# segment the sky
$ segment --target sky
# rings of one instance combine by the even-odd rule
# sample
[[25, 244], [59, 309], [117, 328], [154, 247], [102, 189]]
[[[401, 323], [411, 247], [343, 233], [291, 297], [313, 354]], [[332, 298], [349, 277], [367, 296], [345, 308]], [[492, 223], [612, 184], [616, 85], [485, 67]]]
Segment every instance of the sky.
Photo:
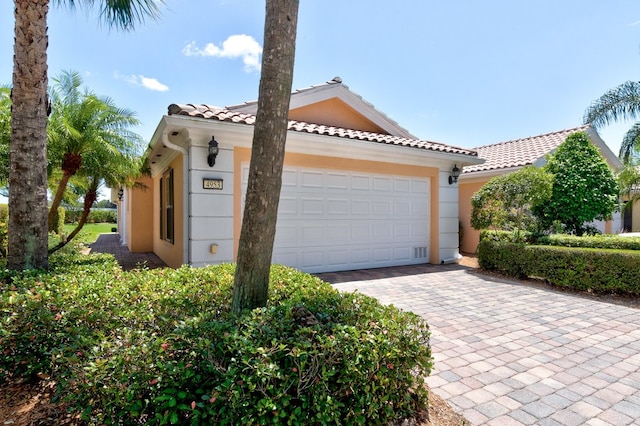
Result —
[[[420, 139], [471, 148], [580, 126], [587, 106], [611, 88], [640, 77], [640, 4], [635, 0], [446, 0], [300, 0], [300, 5], [293, 89], [320, 84], [340, 75], [344, 84]], [[165, 0], [160, 19], [139, 25], [134, 32], [121, 32], [100, 22], [98, 10], [78, 8], [73, 11], [53, 0], [49, 15], [49, 43], [48, 56], [50, 83], [63, 69], [79, 72], [89, 90], [135, 112], [143, 124], [135, 129], [147, 142], [171, 103], [188, 103], [227, 106], [257, 99], [264, 24], [264, 0]], [[0, 5], [0, 84], [11, 84], [13, 53], [13, 1], [1, 0]], [[599, 130], [606, 143], [617, 155], [622, 137], [632, 123], [622, 123]]]

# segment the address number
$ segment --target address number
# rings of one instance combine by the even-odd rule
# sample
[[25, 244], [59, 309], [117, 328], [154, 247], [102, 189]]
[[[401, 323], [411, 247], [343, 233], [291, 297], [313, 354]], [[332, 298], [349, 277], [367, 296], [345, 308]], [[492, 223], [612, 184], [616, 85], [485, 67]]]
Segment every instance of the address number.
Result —
[[221, 179], [203, 179], [203, 189], [220, 190], [224, 189], [223, 188], [223, 180]]

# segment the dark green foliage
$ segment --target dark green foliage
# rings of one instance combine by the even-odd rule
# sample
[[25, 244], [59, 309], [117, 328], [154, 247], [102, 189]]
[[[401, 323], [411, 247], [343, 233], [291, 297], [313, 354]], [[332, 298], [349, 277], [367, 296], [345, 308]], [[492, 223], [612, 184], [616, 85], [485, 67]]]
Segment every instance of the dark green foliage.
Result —
[[428, 327], [424, 320], [360, 294], [341, 293], [317, 278], [285, 267], [272, 267], [268, 306], [237, 317], [229, 312], [234, 265], [222, 265], [203, 268], [162, 269], [122, 272], [111, 256], [80, 257], [67, 253], [51, 257], [52, 272], [4, 275], [0, 284], [0, 378], [10, 375], [28, 378], [40, 373], [51, 375], [58, 385], [57, 397], [67, 401], [71, 410], [80, 410], [85, 418], [96, 424], [372, 424], [384, 424], [408, 417], [427, 406], [427, 395], [422, 383], [432, 367]]
[[560, 234], [554, 234], [538, 238], [537, 243], [543, 245], [548, 245], [572, 247], [594, 248], [632, 250], [640, 250], [640, 237], [625, 237], [611, 234], [577, 237], [579, 236]]
[[480, 266], [484, 269], [501, 271], [518, 278], [527, 277], [541, 278], [553, 285], [598, 293], [610, 293], [640, 295], [640, 252], [627, 250], [613, 250], [547, 246], [537, 246], [503, 242], [496, 242], [487, 239], [479, 241], [478, 256]]
[[596, 220], [603, 220], [610, 219], [613, 212], [618, 206], [618, 186], [615, 178], [610, 168], [598, 150], [590, 141], [588, 135], [584, 132], [579, 132], [569, 135], [564, 143], [559, 146], [554, 154], [550, 156], [548, 162], [544, 167], [546, 171], [554, 175], [552, 193], [550, 201], [534, 208], [534, 213], [541, 219], [543, 224], [548, 228], [552, 226], [553, 221], [558, 221], [563, 224], [567, 232], [583, 235], [585, 228], [584, 224]]
[[92, 209], [88, 217], [87, 222], [90, 223], [117, 223], [117, 210], [111, 209]]
[[[87, 223], [117, 223], [117, 209], [92, 209], [87, 219]], [[81, 213], [76, 210], [68, 209], [66, 216], [66, 223], [74, 223], [79, 218]]]
[[535, 219], [531, 212], [533, 208], [546, 202], [550, 197], [553, 177], [544, 171], [533, 166], [528, 166], [518, 171], [492, 178], [477, 192], [473, 196], [471, 200], [472, 207], [471, 224], [474, 228], [479, 230], [488, 228], [519, 231], [525, 229], [530, 230], [535, 228]]

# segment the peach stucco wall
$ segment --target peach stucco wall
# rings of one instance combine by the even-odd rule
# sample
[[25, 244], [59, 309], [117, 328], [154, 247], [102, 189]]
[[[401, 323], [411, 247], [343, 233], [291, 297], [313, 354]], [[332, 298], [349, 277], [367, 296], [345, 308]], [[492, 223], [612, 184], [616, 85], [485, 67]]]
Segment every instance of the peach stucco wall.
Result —
[[[292, 153], [286, 153], [284, 161], [285, 165], [314, 168], [326, 168], [329, 164], [333, 170], [344, 170], [395, 175], [425, 177], [430, 179], [430, 263], [440, 264], [439, 241], [439, 173], [438, 168], [414, 166], [363, 160], [355, 161], [351, 159]], [[234, 253], [237, 253], [242, 217], [241, 204], [242, 164], [250, 161], [251, 149], [236, 147], [234, 153], [234, 238]]]
[[460, 251], [464, 253], [475, 253], [479, 240], [480, 232], [476, 230], [472, 227], [470, 222], [471, 216], [471, 198], [488, 180], [469, 183], [459, 183], [459, 219], [462, 226], [462, 238], [460, 247]]
[[289, 119], [314, 123], [322, 123], [326, 125], [372, 132], [379, 133], [386, 133], [384, 130], [362, 115], [358, 113], [337, 98], [333, 98], [307, 106], [290, 110], [289, 115]]
[[154, 177], [153, 182], [153, 230], [154, 228], [153, 251], [170, 267], [175, 268], [179, 268], [185, 261], [183, 254], [184, 242], [184, 199], [183, 156], [179, 155], [170, 163], [169, 168], [173, 168], [174, 172], [174, 242], [171, 243], [161, 239], [159, 231], [160, 227], [160, 183], [161, 175]]
[[127, 245], [130, 251], [136, 253], [153, 252], [153, 223], [152, 219], [153, 209], [153, 180], [149, 177], [143, 177], [137, 181], [138, 185], [134, 188], [128, 190], [126, 219], [127, 229]]

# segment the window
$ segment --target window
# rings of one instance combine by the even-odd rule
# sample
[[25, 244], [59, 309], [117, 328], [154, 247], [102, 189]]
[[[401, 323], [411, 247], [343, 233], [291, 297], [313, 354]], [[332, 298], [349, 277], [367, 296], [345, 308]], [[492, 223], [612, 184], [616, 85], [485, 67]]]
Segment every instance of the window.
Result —
[[174, 243], [174, 189], [173, 168], [164, 173], [160, 181], [160, 238], [170, 243]]

